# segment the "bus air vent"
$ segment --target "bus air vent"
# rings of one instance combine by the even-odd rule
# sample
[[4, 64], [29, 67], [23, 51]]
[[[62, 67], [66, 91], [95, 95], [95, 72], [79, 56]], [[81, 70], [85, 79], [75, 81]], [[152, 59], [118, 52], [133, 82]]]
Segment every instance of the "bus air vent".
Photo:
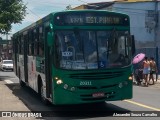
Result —
[[76, 88], [81, 89], [98, 89], [95, 87], [83, 87], [79, 86]]
[[70, 74], [69, 77], [73, 79], [78, 79], [93, 80], [100, 80], [112, 78], [118, 77], [123, 75], [123, 71], [119, 71], [121, 72], [105, 72], [95, 73], [97, 72], [88, 73], [74, 74]]

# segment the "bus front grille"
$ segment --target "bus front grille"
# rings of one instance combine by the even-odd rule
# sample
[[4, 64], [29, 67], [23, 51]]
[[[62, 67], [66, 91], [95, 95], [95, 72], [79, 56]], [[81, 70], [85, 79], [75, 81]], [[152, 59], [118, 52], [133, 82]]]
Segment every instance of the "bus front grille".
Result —
[[106, 72], [94, 73], [96, 72], [88, 73], [75, 74], [71, 74], [70, 73], [69, 78], [76, 79], [92, 80], [100, 80], [112, 78], [118, 77], [123, 75], [123, 71], [119, 71], [121, 72]]

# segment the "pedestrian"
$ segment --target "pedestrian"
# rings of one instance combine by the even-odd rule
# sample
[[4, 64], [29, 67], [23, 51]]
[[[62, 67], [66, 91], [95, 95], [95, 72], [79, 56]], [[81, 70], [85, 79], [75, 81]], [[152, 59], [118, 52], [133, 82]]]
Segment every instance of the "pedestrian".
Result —
[[143, 77], [145, 81], [145, 86], [148, 87], [148, 78], [150, 66], [150, 61], [149, 63], [148, 57], [145, 57], [143, 63], [142, 62], [143, 66]]
[[150, 60], [150, 74], [149, 81], [148, 81], [149, 83], [151, 79], [153, 81], [152, 84], [154, 84], [154, 78], [153, 74], [157, 73], [158, 72], [157, 69], [156, 63], [153, 57], [151, 57]]

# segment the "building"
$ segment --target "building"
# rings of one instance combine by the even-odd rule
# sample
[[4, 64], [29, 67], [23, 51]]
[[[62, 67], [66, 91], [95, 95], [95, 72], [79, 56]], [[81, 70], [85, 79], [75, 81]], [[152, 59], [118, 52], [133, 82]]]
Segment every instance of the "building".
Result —
[[3, 59], [12, 59], [12, 47], [11, 40], [4, 40], [0, 39], [0, 60]]

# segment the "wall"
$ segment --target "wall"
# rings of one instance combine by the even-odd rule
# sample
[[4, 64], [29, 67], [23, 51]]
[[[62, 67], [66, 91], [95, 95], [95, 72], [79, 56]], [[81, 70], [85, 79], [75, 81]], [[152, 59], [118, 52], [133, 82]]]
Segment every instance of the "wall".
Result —
[[[154, 25], [155, 12], [154, 14], [155, 9], [155, 2], [151, 1], [152, 2], [115, 2], [112, 7], [112, 11], [120, 12], [128, 14], [130, 16], [131, 34], [133, 34], [135, 37], [136, 44], [136, 48], [149, 47], [154, 47], [160, 44], [159, 39], [160, 32], [159, 28], [159, 24], [158, 22], [158, 27], [155, 32]], [[160, 9], [159, 5], [158, 8]], [[159, 2], [158, 4], [160, 4]]]
[[12, 45], [11, 40], [0, 40], [0, 60], [3, 59], [12, 59]]

